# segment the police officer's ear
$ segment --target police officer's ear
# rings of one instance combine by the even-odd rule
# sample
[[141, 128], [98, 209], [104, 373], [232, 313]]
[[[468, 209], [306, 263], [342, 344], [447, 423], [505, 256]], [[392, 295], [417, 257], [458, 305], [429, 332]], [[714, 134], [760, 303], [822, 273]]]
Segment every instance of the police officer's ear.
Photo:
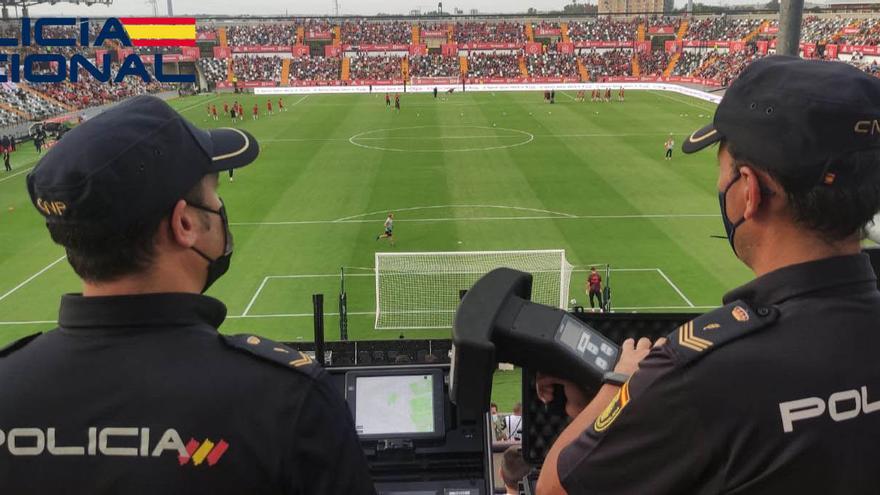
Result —
[[759, 216], [768, 212], [768, 206], [771, 197], [776, 195], [776, 191], [779, 187], [775, 180], [765, 173], [758, 170], [747, 164], [737, 164], [736, 168], [740, 175], [740, 185], [731, 189], [731, 194], [735, 189], [740, 196], [744, 208], [742, 216], [747, 220], [752, 220]]
[[168, 241], [180, 248], [189, 249], [195, 245], [200, 235], [205, 229], [204, 224], [205, 220], [202, 216], [200, 211], [193, 208], [188, 207], [188, 203], [184, 198], [177, 201], [168, 218], [169, 226], [169, 236]]
[[177, 247], [185, 249], [191, 249], [203, 233], [210, 229], [210, 219], [202, 209], [190, 207], [193, 205], [204, 206], [206, 195], [213, 194], [217, 183], [216, 174], [211, 174], [200, 181], [184, 198], [177, 201], [168, 217], [169, 228], [164, 231], [169, 233], [168, 241]]

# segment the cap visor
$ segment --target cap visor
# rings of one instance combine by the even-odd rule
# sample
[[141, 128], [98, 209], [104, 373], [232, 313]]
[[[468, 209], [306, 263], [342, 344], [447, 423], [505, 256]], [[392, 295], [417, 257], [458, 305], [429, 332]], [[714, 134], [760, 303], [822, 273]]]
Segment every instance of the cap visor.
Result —
[[722, 140], [723, 136], [715, 129], [713, 124], [710, 124], [692, 133], [682, 144], [682, 151], [685, 153], [694, 153], [714, 144]]
[[259, 156], [259, 145], [256, 139], [248, 132], [233, 128], [218, 128], [205, 131], [209, 134], [212, 144], [212, 162], [211, 169], [218, 172], [243, 167], [253, 162]]

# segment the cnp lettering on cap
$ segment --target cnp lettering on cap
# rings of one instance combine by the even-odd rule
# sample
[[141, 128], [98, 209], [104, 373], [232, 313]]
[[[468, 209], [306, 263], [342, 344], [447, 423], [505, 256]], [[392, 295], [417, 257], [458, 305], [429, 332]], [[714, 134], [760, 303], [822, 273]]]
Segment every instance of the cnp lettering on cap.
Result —
[[862, 120], [857, 122], [854, 127], [854, 131], [859, 134], [869, 134], [871, 135], [880, 134], [880, 120], [875, 119], [873, 120]]
[[41, 198], [37, 198], [36, 203], [37, 208], [47, 216], [62, 216], [67, 209], [66, 203], [59, 201], [47, 201]]

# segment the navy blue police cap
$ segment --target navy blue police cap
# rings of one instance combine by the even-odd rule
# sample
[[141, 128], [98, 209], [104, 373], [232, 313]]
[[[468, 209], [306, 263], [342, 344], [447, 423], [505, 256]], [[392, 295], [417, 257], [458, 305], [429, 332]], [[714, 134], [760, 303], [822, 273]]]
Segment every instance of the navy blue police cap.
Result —
[[833, 183], [835, 174], [846, 172], [835, 168], [835, 160], [855, 152], [880, 148], [880, 79], [873, 77], [846, 63], [806, 60], [789, 56], [770, 56], [751, 63], [731, 85], [717, 108], [712, 123], [694, 132], [683, 142], [682, 149], [685, 153], [693, 153], [722, 140], [728, 140], [743, 158], [780, 175], [802, 180], [806, 183]]
[[194, 126], [161, 99], [146, 95], [132, 98], [121, 103], [69, 131], [54, 145], [27, 176], [27, 185], [32, 202], [48, 223], [63, 223], [73, 225], [99, 225], [115, 229], [125, 228], [137, 222], [155, 220], [169, 213], [173, 206], [206, 175], [242, 167], [254, 161], [259, 153], [259, 145], [252, 135], [239, 129], [226, 128], [203, 130]]

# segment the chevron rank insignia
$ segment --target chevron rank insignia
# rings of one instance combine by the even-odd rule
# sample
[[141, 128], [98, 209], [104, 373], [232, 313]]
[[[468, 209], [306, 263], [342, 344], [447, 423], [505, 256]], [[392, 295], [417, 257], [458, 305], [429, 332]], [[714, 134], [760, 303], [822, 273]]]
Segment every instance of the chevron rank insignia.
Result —
[[716, 348], [761, 329], [773, 323], [779, 316], [778, 310], [773, 307], [761, 307], [753, 308], [742, 301], [735, 301], [686, 323], [671, 333], [667, 338], [682, 364], [701, 358]]
[[295, 369], [310, 376], [317, 377], [321, 375], [322, 369], [310, 355], [274, 341], [253, 335], [245, 334], [237, 335], [222, 335], [221, 338], [226, 345], [245, 352], [254, 356], [291, 369]]

